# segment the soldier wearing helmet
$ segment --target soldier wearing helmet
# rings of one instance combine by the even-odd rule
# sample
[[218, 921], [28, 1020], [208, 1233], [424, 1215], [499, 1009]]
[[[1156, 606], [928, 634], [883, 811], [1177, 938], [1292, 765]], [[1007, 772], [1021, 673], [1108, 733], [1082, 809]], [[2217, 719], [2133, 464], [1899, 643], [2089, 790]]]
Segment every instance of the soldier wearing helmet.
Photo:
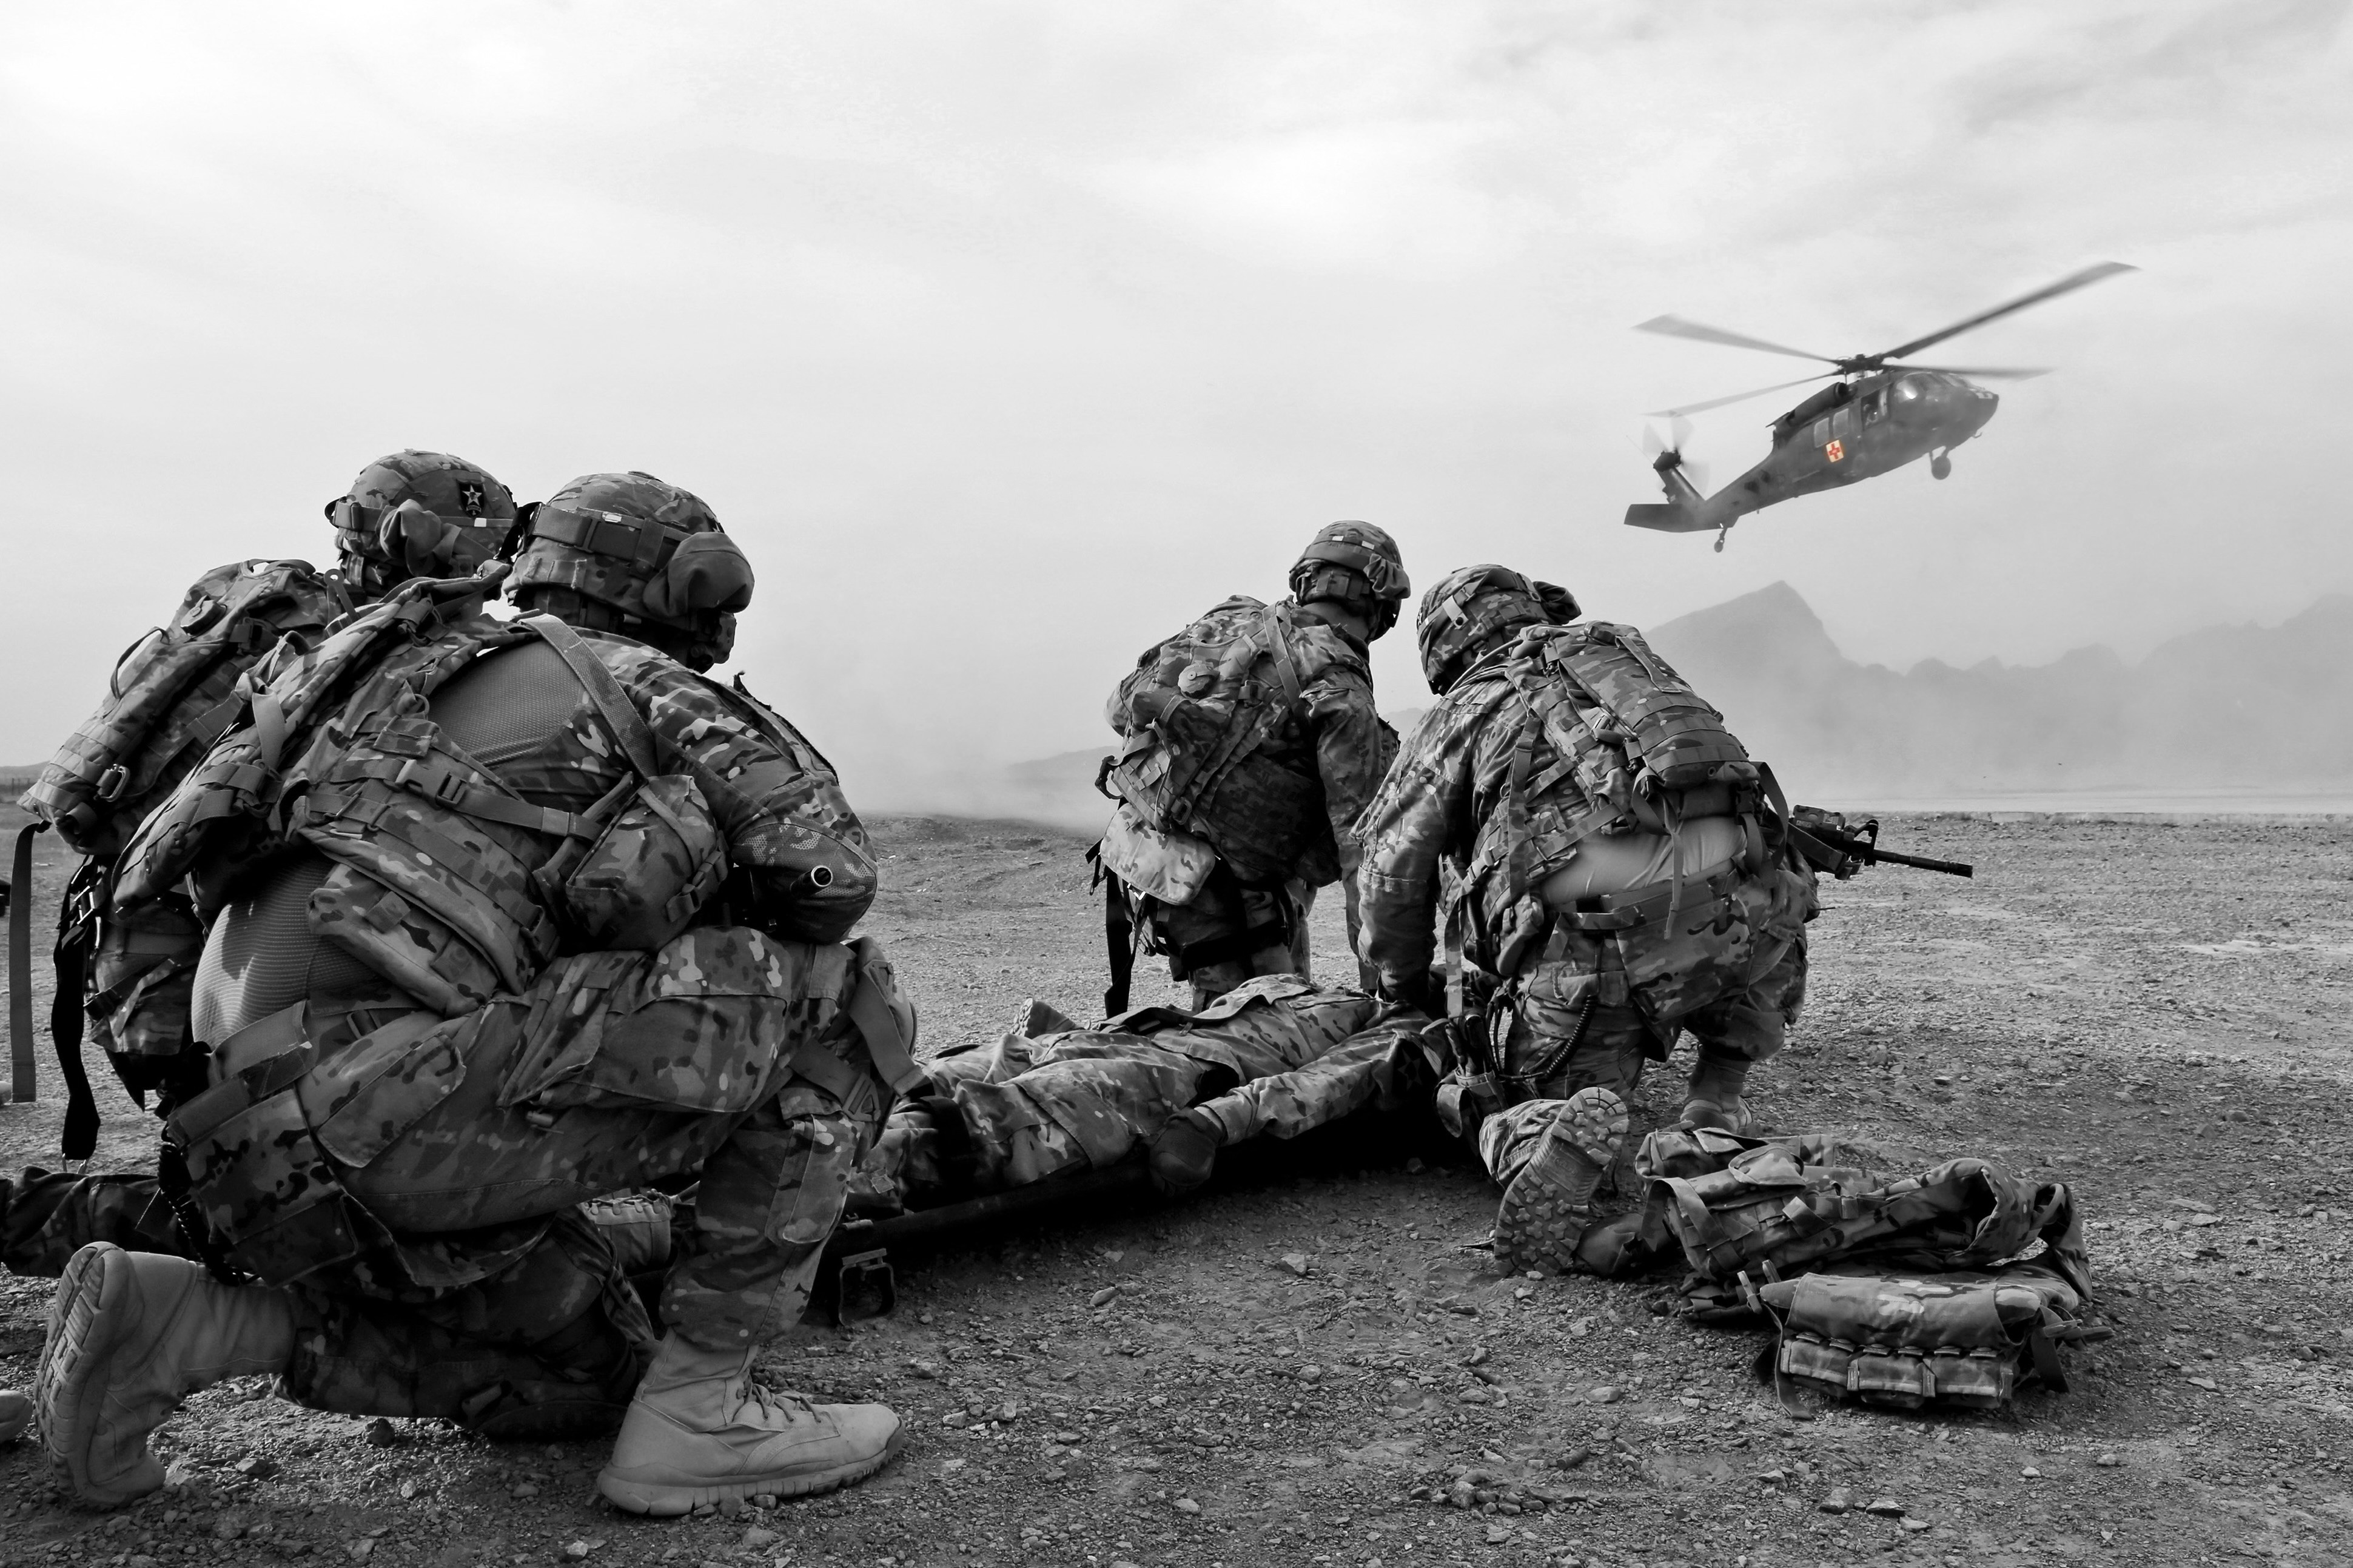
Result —
[[454, 578], [470, 575], [482, 563], [501, 553], [519, 512], [509, 489], [480, 467], [448, 453], [406, 449], [375, 459], [360, 471], [346, 494], [325, 504], [325, 515], [335, 530], [341, 573], [356, 603], [372, 603], [411, 577]]
[[[1629, 1129], [1628, 1103], [1646, 1060], [1662, 1059], [1685, 1031], [1698, 1045], [1683, 1123], [1746, 1132], [1754, 1123], [1742, 1092], [1750, 1066], [1777, 1053], [1802, 1000], [1813, 879], [1784, 842], [1764, 776], [1709, 709], [1631, 627], [1584, 622], [1568, 592], [1492, 563], [1452, 572], [1423, 598], [1417, 626], [1425, 674], [1439, 700], [1406, 740], [1395, 765], [1360, 822], [1363, 954], [1384, 997], [1445, 1013], [1452, 1068], [1438, 1097], [1441, 1120], [1473, 1142], [1504, 1193], [1496, 1226], [1496, 1252], [1514, 1266], [1564, 1269], [1579, 1261], [1594, 1191]], [[1443, 941], [1443, 996], [1430, 965]]]
[[1125, 1010], [1134, 929], [1140, 927], [1199, 1008], [1254, 974], [1308, 972], [1307, 916], [1318, 887], [1343, 882], [1354, 944], [1356, 845], [1348, 828], [1383, 776], [1396, 740], [1376, 710], [1367, 646], [1392, 627], [1410, 586], [1395, 541], [1371, 523], [1342, 521], [1319, 529], [1289, 572], [1290, 598], [1273, 605], [1239, 595], [1212, 608], [1186, 629], [1145, 650], [1110, 700], [1105, 713], [1123, 747], [1105, 761], [1101, 781], [1120, 805], [1098, 854], [1110, 880], [1111, 1013]]
[[[192, 979], [204, 932], [182, 900], [157, 900], [128, 922], [107, 914], [106, 876], [130, 834], [201, 759], [228, 711], [224, 702], [239, 678], [269, 658], [315, 647], [333, 622], [416, 577], [465, 578], [499, 552], [518, 516], [510, 489], [480, 467], [447, 453], [406, 449], [374, 459], [323, 511], [334, 531], [339, 569], [322, 572], [306, 561], [251, 559], [213, 568], [189, 588], [176, 615], [122, 656], [104, 701], [27, 793], [24, 805], [87, 857], [69, 882], [57, 946], [60, 990], [72, 1003], [58, 1011], [59, 1050], [79, 1069], [83, 1019], [133, 1099], [164, 1111], [204, 1085], [182, 1080]], [[182, 1244], [149, 1179], [32, 1171], [0, 1182], [0, 1268], [54, 1274], [62, 1262], [58, 1237], [103, 1236], [137, 1247], [170, 1250]], [[66, 1154], [76, 1161], [90, 1153], [99, 1119], [83, 1075], [69, 1070]]]
[[[798, 1317], [855, 1163], [897, 1091], [913, 1085], [913, 1017], [878, 947], [846, 938], [874, 896], [874, 860], [828, 766], [783, 719], [649, 646], [659, 637], [699, 658], [723, 647], [750, 595], [751, 571], [701, 500], [645, 474], [596, 474], [565, 488], [516, 552], [520, 621], [474, 614], [474, 579], [409, 584], [311, 650], [265, 668], [248, 711], [125, 849], [114, 897], [124, 907], [186, 883], [211, 925], [195, 976], [191, 1032], [212, 1063], [211, 1086], [175, 1111], [166, 1135], [185, 1161], [195, 1238], [212, 1264], [259, 1279], [232, 1288], [193, 1261], [91, 1242], [67, 1262], [36, 1389], [44, 1442], [82, 1501], [111, 1507], [161, 1484], [146, 1436], [183, 1394], [227, 1375], [273, 1372], [307, 1405], [357, 1414], [445, 1416], [491, 1436], [586, 1436], [621, 1428], [599, 1487], [620, 1508], [667, 1514], [755, 1494], [821, 1491], [872, 1474], [899, 1448], [901, 1423], [882, 1405], [810, 1405], [748, 1381], [757, 1344]], [[670, 1264], [659, 1332], [625, 1281], [619, 1246], [583, 1201], [670, 1178], [700, 1180], [691, 1226]]]

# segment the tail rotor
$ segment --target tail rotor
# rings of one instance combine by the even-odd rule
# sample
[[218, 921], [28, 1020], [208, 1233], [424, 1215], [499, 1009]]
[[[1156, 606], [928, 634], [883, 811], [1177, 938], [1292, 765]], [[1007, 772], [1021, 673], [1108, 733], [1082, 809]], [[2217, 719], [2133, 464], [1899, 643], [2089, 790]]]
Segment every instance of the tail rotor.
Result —
[[1654, 426], [1644, 426], [1641, 444], [1654, 468], [1673, 491], [1675, 476], [1681, 475], [1699, 495], [1704, 495], [1708, 488], [1705, 466], [1685, 458], [1683, 451], [1694, 429], [1690, 421], [1678, 415], [1668, 416], [1668, 433], [1662, 437]]

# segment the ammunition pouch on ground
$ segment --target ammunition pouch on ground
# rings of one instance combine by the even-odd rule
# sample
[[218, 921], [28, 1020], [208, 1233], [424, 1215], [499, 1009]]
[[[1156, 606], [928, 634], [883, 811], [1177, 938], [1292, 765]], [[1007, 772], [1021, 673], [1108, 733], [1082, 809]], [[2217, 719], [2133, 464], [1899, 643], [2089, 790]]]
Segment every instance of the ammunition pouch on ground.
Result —
[[1776, 1279], [1836, 1263], [1947, 1270], [1995, 1268], [2042, 1244], [2037, 1259], [2088, 1300], [2092, 1286], [2080, 1219], [2067, 1186], [2013, 1176], [1991, 1162], [1971, 1158], [1951, 1160], [1915, 1176], [1895, 1177], [1873, 1169], [1874, 1154], [1828, 1133], [1759, 1140], [1706, 1129], [1652, 1132], [1637, 1153], [1634, 1170], [1648, 1184], [1629, 1264], [1656, 1260], [1679, 1250], [1691, 1270], [1693, 1293], [1719, 1295], [1744, 1274]]
[[2026, 1263], [1995, 1273], [1934, 1273], [1905, 1278], [1822, 1273], [1766, 1284], [1753, 1292], [1756, 1304], [1770, 1315], [1779, 1333], [1770, 1354], [1776, 1379], [1819, 1393], [1907, 1409], [1936, 1401], [1983, 1411], [2006, 1405], [2021, 1382], [2038, 1379], [2058, 1393], [2069, 1387], [2054, 1346], [2086, 1337], [2105, 1337], [2105, 1331], [2085, 1331], [2078, 1321], [2084, 1298], [2054, 1270]]

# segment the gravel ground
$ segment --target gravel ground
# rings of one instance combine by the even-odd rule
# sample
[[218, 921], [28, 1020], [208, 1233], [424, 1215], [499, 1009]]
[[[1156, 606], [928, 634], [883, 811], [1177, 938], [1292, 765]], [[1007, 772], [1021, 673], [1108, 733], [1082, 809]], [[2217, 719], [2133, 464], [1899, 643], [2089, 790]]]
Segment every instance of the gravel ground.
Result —
[[[2353, 1118], [2348, 1115], [2353, 822], [2183, 826], [1924, 817], [1890, 824], [1890, 845], [1978, 863], [1972, 884], [1885, 868], [1826, 890], [1809, 1016], [1753, 1097], [1781, 1129], [1841, 1125], [1921, 1158], [1980, 1152], [2077, 1185], [2116, 1339], [2070, 1354], [2072, 1393], [2030, 1393], [2004, 1415], [1786, 1413], [1748, 1369], [1762, 1336], [1691, 1326], [1664, 1286], [1504, 1278], [1481, 1249], [1493, 1197], [1459, 1156], [1408, 1127], [1372, 1127], [1226, 1176], [1195, 1202], [1004, 1230], [902, 1265], [898, 1313], [843, 1331], [812, 1321], [766, 1358], [775, 1382], [826, 1394], [887, 1399], [913, 1427], [904, 1456], [869, 1485], [830, 1499], [661, 1523], [613, 1514], [593, 1494], [598, 1444], [496, 1447], [431, 1423], [373, 1422], [297, 1410], [251, 1379], [198, 1394], [158, 1436], [175, 1484], [111, 1517], [64, 1509], [34, 1452], [0, 1448], [0, 1562], [34, 1564], [249, 1562], [981, 1564], [1636, 1564], [2353, 1563]], [[871, 921], [918, 994], [931, 1044], [1002, 1028], [1031, 994], [1084, 1016], [1102, 988], [1099, 927], [1073, 838], [1018, 826], [902, 817], [876, 824], [890, 886]], [[0, 1381], [23, 1381], [39, 1344], [47, 1282], [0, 1278]], [[53, 1147], [59, 1107], [49, 1079], [39, 1105], [0, 1110], [0, 1157], [18, 1163]], [[102, 1161], [143, 1159], [153, 1127], [111, 1092]], [[1319, 963], [1342, 973], [1336, 911], [1318, 911]], [[1662, 1077], [1644, 1114], [1671, 1118], [1681, 1098]]]

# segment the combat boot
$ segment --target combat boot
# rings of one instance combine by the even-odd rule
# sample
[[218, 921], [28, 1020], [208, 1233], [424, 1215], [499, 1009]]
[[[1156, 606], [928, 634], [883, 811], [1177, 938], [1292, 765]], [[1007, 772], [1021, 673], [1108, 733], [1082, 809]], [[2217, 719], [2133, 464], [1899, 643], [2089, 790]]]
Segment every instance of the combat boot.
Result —
[[682, 1515], [697, 1506], [768, 1494], [783, 1497], [819, 1493], [860, 1481], [885, 1467], [904, 1442], [904, 1427], [896, 1414], [881, 1405], [818, 1405], [763, 1388], [749, 1379], [750, 1350], [703, 1351], [672, 1333], [663, 1340], [624, 1417], [612, 1458], [598, 1477], [598, 1490], [616, 1506], [633, 1512], [666, 1516]]
[[1753, 1062], [1745, 1057], [1718, 1053], [1702, 1047], [1689, 1085], [1687, 1100], [1681, 1116], [1682, 1127], [1715, 1129], [1740, 1136], [1752, 1135], [1757, 1121], [1741, 1095]]
[[80, 1248], [68, 1264], [52, 1306], [33, 1395], [44, 1446], [83, 1504], [110, 1508], [158, 1489], [164, 1469], [147, 1447], [148, 1435], [190, 1394], [234, 1376], [284, 1372], [295, 1345], [292, 1315], [285, 1293], [266, 1288], [222, 1286], [195, 1262], [164, 1255], [130, 1253], [111, 1243], [94, 1242]]
[[1596, 1188], [1615, 1162], [1631, 1121], [1625, 1103], [1614, 1091], [1596, 1086], [1581, 1089], [1562, 1103], [1525, 1165], [1508, 1181], [1498, 1208], [1493, 1233], [1494, 1256], [1511, 1268], [1568, 1272], [1576, 1260], [1577, 1244], [1593, 1221], [1591, 1200]]

